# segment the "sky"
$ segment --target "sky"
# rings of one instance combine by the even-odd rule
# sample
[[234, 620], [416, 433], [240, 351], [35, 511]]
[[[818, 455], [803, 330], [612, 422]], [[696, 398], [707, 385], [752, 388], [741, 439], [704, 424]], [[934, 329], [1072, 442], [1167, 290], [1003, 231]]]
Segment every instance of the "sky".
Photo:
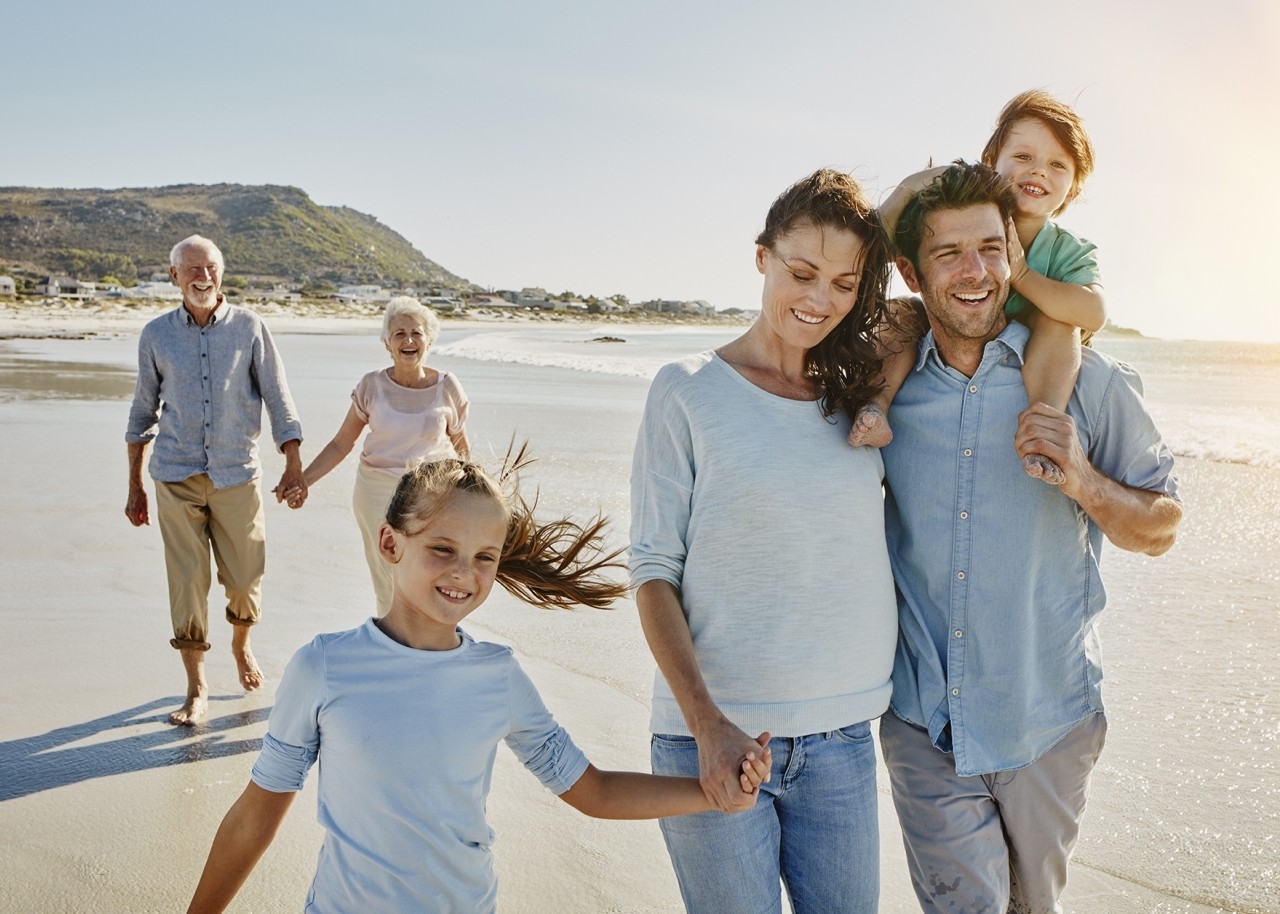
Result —
[[288, 184], [302, 188], [317, 202], [372, 213], [445, 268], [483, 286], [710, 301], [717, 308], [758, 308], [761, 283], [753, 262], [755, 236], [774, 197], [794, 181], [827, 165], [851, 172], [878, 201], [907, 173], [958, 157], [976, 159], [1004, 102], [1025, 88], [1042, 87], [1077, 106], [1095, 142], [1098, 169], [1060, 224], [1097, 244], [1112, 321], [1160, 337], [1280, 341], [1280, 285], [1273, 281], [1280, 253], [1280, 4], [1272, 2], [1023, 2], [698, 2], [362, 2], [231, 0], [210, 4], [0, 0], [0, 185], [105, 188], [192, 183]]

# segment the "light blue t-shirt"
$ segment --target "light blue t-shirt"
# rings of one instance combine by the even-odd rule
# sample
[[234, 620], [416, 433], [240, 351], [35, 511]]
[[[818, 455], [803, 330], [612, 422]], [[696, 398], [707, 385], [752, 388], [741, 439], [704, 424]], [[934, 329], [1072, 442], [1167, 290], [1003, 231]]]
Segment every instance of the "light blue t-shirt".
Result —
[[[930, 332], [921, 343], [919, 360], [893, 402], [893, 442], [882, 450], [886, 471], [886, 533], [898, 591], [900, 636], [893, 676], [892, 710], [905, 721], [927, 729], [937, 749], [953, 752], [958, 775], [969, 776], [1028, 766], [1083, 719], [1103, 709], [1101, 652], [1097, 623], [1106, 601], [1099, 568], [1103, 533], [1076, 503], [1056, 488], [1026, 475], [1013, 444], [1018, 416], [1029, 405], [1020, 370], [1029, 329], [1013, 321], [986, 348], [972, 379], [943, 363]], [[1098, 471], [1125, 485], [1178, 497], [1173, 458], [1143, 404], [1140, 379], [1131, 367], [1087, 349], [1068, 408], [1088, 460]]]
[[462, 645], [448, 652], [414, 650], [391, 639], [370, 620], [352, 631], [320, 635], [295, 653], [281, 680], [262, 752], [252, 771], [252, 781], [270, 792], [300, 791], [310, 766], [319, 759], [318, 821], [327, 830], [305, 909], [310, 914], [359, 914], [363, 912], [495, 912], [497, 885], [489, 848], [495, 837], [484, 816], [498, 741], [505, 741], [523, 764], [557, 795], [569, 789], [587, 769], [587, 759], [554, 720], [508, 647], [474, 640], [460, 630]]
[[[1082, 238], [1078, 238], [1053, 222], [1047, 222], [1038, 233], [1026, 255], [1027, 266], [1051, 280], [1081, 285], [1089, 285], [1101, 282], [1096, 255], [1096, 245]], [[1025, 310], [1031, 303], [1019, 293], [1011, 291], [1005, 306], [1006, 314], [1013, 315]]]

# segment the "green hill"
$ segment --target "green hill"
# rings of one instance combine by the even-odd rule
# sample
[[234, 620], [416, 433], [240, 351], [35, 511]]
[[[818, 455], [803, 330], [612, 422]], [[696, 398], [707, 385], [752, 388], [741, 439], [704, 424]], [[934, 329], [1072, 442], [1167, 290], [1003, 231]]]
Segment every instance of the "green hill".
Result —
[[84, 189], [0, 188], [0, 258], [38, 269], [73, 274], [84, 281], [112, 275], [126, 281], [155, 272], [167, 272], [169, 251], [175, 242], [195, 232], [212, 238], [225, 253], [228, 275], [269, 279], [334, 283], [367, 283], [396, 287], [405, 283], [469, 290], [474, 286], [425, 257], [403, 237], [371, 216], [346, 207], [317, 206], [304, 191], [294, 187], [218, 184], [108, 190]]

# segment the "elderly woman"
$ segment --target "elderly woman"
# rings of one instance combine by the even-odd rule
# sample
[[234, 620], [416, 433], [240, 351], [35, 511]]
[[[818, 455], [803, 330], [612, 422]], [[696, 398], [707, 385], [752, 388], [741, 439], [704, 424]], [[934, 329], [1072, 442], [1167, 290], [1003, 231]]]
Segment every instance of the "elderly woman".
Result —
[[395, 297], [387, 304], [381, 338], [392, 358], [393, 366], [365, 374], [352, 393], [352, 404], [338, 432], [303, 472], [308, 489], [339, 464], [350, 452], [366, 425], [369, 430], [361, 452], [353, 497], [353, 509], [363, 537], [365, 554], [376, 594], [378, 617], [386, 616], [392, 601], [392, 579], [389, 568], [378, 553], [378, 532], [384, 520], [387, 505], [407, 467], [422, 458], [430, 460], [468, 456], [469, 448], [464, 427], [470, 403], [454, 375], [427, 366], [425, 357], [439, 332], [439, 323], [433, 312], [411, 297]]
[[[720, 348], [667, 365], [658, 373], [649, 392], [632, 471], [631, 569], [642, 626], [658, 666], [652, 705], [652, 768], [656, 774], [698, 776], [720, 809], [661, 822], [688, 912], [781, 911], [780, 877], [796, 914], [876, 911], [879, 887], [875, 760], [869, 720], [886, 711], [897, 635], [895, 592], [885, 543], [879, 450], [846, 446], [851, 416], [874, 392], [879, 366], [872, 331], [882, 322], [890, 258], [877, 216], [851, 176], [825, 169], [797, 183], [775, 200], [756, 244], [755, 262], [764, 279], [761, 314], [746, 334]], [[724, 815], [747, 801], [737, 781], [742, 760], [759, 746], [749, 734], [768, 731], [774, 769], [753, 810]]]

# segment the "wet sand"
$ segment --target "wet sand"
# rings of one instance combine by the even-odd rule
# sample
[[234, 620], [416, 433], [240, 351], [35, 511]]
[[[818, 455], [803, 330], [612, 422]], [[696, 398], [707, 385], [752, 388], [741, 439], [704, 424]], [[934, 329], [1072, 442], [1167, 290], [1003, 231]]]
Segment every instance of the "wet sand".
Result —
[[[123, 338], [0, 343], [0, 472], [5, 480], [5, 509], [0, 515], [0, 638], [5, 646], [0, 672], [0, 911], [181, 911], [193, 888], [217, 824], [246, 782], [263, 733], [276, 682], [292, 651], [317, 633], [356, 626], [370, 610], [369, 585], [348, 503], [354, 459], [319, 484], [302, 512], [268, 505], [269, 564], [264, 587], [264, 622], [254, 634], [254, 648], [270, 682], [249, 697], [238, 689], [225, 625], [214, 621], [209, 667], [213, 697], [208, 724], [191, 731], [169, 727], [164, 716], [181, 701], [182, 672], [169, 638], [161, 541], [155, 526], [134, 530], [122, 516], [126, 474], [123, 430], [130, 391], [131, 331], [117, 327]], [[598, 822], [560, 803], [500, 749], [489, 803], [503, 912], [674, 912], [683, 909], [656, 823]], [[606, 613], [540, 614], [498, 593], [466, 624], [476, 637], [514, 642], [548, 705], [599, 767], [647, 769], [647, 680], [653, 672], [631, 605]], [[617, 512], [625, 469], [607, 454], [581, 454], [571, 430], [590, 422], [607, 434], [635, 433], [630, 404], [641, 379], [599, 378], [457, 361], [472, 401], [486, 403], [470, 427], [479, 448], [504, 449], [513, 427], [535, 440], [547, 508]], [[300, 910], [319, 846], [313, 777], [274, 843], [231, 911]], [[352, 380], [291, 358], [290, 327], [276, 327], [312, 454], [337, 429]], [[1074, 866], [1065, 907], [1075, 912], [1206, 912], [1216, 910], [1144, 888], [1088, 867]], [[882, 912], [917, 912], [884, 778], [881, 771]], [[269, 489], [283, 468], [277, 454], [264, 455], [264, 481]], [[581, 405], [588, 385], [597, 400]], [[222, 616], [215, 595], [211, 619]], [[623, 653], [627, 663], [602, 663]]]

